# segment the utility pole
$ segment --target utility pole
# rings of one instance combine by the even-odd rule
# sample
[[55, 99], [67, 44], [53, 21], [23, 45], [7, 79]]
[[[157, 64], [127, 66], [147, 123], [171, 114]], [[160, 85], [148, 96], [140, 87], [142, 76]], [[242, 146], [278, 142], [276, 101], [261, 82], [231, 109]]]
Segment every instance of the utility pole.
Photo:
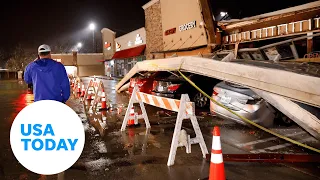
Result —
[[92, 48], [93, 52], [97, 52], [95, 50], [95, 38], [94, 33], [95, 35], [95, 30], [91, 31], [93, 32], [93, 45], [92, 47], [93, 49]]

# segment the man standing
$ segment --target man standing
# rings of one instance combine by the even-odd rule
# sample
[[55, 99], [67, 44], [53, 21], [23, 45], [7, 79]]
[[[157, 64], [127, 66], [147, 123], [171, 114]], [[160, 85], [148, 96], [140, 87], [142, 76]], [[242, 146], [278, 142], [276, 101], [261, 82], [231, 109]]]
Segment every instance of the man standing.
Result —
[[42, 44], [44, 45], [39, 46], [38, 51], [39, 59], [32, 62], [27, 66], [24, 74], [24, 79], [27, 84], [33, 84], [34, 101], [47, 100], [53, 100], [58, 101], [64, 103], [69, 99], [70, 93], [70, 89], [69, 80], [65, 69], [63, 65], [59, 62], [54, 61], [51, 57], [51, 50], [48, 45]]

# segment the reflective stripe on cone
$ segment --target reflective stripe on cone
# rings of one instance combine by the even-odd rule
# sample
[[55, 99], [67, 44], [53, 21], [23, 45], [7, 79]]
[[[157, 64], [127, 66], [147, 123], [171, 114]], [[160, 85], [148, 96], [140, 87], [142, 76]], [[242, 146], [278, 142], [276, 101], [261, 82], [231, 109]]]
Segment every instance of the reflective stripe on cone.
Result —
[[105, 94], [105, 92], [100, 93], [102, 94], [101, 97], [102, 95], [101, 100], [101, 106], [100, 110], [104, 110], [107, 109], [106, 99]]
[[134, 118], [135, 112], [134, 111], [134, 107], [132, 106], [130, 110], [130, 115], [128, 121], [127, 126], [133, 126], [134, 124]]
[[81, 93], [80, 97], [84, 97], [85, 95], [85, 87], [83, 83], [82, 86]]

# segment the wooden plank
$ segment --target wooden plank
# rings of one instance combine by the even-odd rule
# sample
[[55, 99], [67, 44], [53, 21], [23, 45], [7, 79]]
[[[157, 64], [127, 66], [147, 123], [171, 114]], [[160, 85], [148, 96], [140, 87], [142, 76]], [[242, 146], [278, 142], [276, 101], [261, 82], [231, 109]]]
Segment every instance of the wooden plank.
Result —
[[318, 139], [320, 140], [320, 120], [314, 115], [306, 110], [302, 108], [297, 104], [288, 99], [281, 96], [256, 89], [253, 89], [257, 94], [271, 104], [280, 111], [308, 132], [313, 136]]

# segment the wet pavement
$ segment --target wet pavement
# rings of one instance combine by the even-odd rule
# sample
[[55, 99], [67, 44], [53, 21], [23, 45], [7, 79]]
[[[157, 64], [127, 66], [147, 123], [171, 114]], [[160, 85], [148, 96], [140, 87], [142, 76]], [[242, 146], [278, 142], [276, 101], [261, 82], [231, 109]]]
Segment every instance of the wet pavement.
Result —
[[[10, 126], [17, 113], [24, 107], [32, 102], [32, 94], [28, 94], [27, 87], [23, 82], [15, 81], [0, 81], [0, 118], [2, 122], [0, 126], [1, 147], [0, 172], [0, 179], [57, 179], [61, 180], [76, 179], [87, 179], [91, 180], [110, 179], [203, 179], [208, 178], [209, 162], [202, 158], [201, 150], [198, 145], [192, 145], [192, 153], [187, 155], [184, 148], [178, 148], [174, 166], [167, 167], [167, 161], [172, 138], [176, 114], [163, 111], [155, 107], [145, 106], [151, 125], [151, 130], [146, 130], [143, 120], [139, 121], [140, 126], [133, 128], [127, 128], [125, 132], [119, 132], [129, 98], [126, 93], [116, 94], [115, 87], [117, 81], [111, 80], [103, 80], [108, 101], [112, 106], [112, 110], [88, 114], [88, 108], [80, 100], [72, 95], [67, 104], [77, 112], [84, 126], [86, 133], [86, 141], [84, 150], [78, 162], [68, 170], [58, 175], [48, 176], [40, 176], [28, 171], [18, 163], [11, 151], [9, 139]], [[224, 154], [271, 153], [277, 152], [289, 154], [300, 154], [313, 153], [300, 147], [295, 146], [261, 131], [214, 117], [198, 113], [198, 120], [209, 151], [211, 147], [212, 135], [211, 133], [213, 126], [217, 125], [221, 127], [222, 150]], [[226, 175], [228, 180], [255, 179], [281, 179], [285, 180], [320, 179], [320, 163], [295, 163], [291, 164], [275, 163], [253, 163], [225, 162]], [[272, 129], [281, 134], [285, 134], [289, 137], [320, 149], [320, 142], [297, 126], [287, 127], [276, 125]], [[183, 127], [191, 137], [195, 136], [190, 122], [187, 120], [183, 122]], [[85, 84], [89, 83], [89, 78], [83, 78]]]

